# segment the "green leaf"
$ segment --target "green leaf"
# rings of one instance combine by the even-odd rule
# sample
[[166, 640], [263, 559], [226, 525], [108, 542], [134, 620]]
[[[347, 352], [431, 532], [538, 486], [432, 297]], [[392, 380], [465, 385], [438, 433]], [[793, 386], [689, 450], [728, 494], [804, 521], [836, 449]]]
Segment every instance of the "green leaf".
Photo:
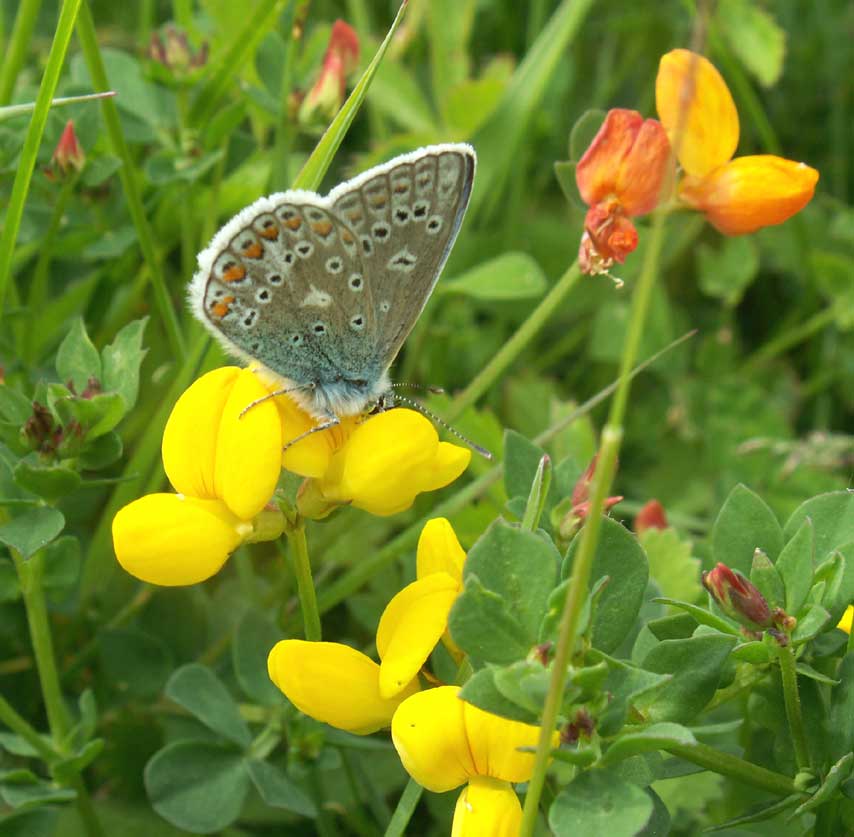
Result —
[[625, 723], [630, 706], [643, 700], [649, 701], [672, 679], [671, 675], [653, 673], [594, 651], [595, 655], [602, 658], [609, 664], [610, 670], [603, 687], [603, 692], [611, 695], [607, 708], [599, 719], [598, 729], [601, 735], [606, 736], [614, 735]]
[[734, 829], [740, 826], [763, 821], [776, 816], [796, 804], [802, 799], [802, 795], [798, 793], [777, 801], [765, 802], [752, 806], [746, 813], [706, 829], [710, 834], [717, 831]]
[[763, 641], [752, 641], [740, 644], [735, 647], [732, 652], [732, 658], [737, 661], [758, 665], [768, 664], [774, 659], [774, 655], [770, 648]]
[[815, 561], [817, 565], [826, 560], [834, 550], [854, 541], [854, 491], [839, 491], [822, 494], [807, 500], [795, 510], [785, 525], [786, 538], [792, 538], [807, 517], [812, 521], [815, 537]]
[[197, 663], [191, 663], [176, 670], [166, 684], [165, 693], [167, 697], [179, 704], [211, 729], [231, 741], [246, 748], [251, 742], [251, 735], [247, 726], [240, 714], [237, 705], [226, 688], [211, 670], [205, 666]]
[[252, 759], [245, 762], [250, 777], [264, 802], [269, 806], [285, 809], [304, 816], [313, 818], [317, 816], [317, 810], [314, 803], [301, 788], [291, 781], [283, 770], [267, 762]]
[[815, 809], [832, 798], [841, 784], [848, 776], [854, 766], [854, 752], [848, 752], [831, 767], [819, 788], [813, 795], [794, 810], [790, 816], [789, 820]]
[[321, 181], [360, 107], [379, 65], [383, 58], [387, 49], [405, 14], [406, 4], [402, 4], [387, 34], [364, 73], [339, 111], [324, 133], [311, 155], [294, 181], [291, 188], [317, 190]]
[[726, 633], [738, 637], [742, 636], [741, 632], [737, 626], [698, 605], [679, 601], [664, 597], [657, 597], [653, 601], [657, 603], [666, 604], [678, 608], [691, 615], [698, 624], [705, 625], [723, 633]]
[[808, 606], [805, 614], [798, 619], [798, 623], [792, 634], [792, 642], [795, 644], [802, 644], [812, 639], [819, 634], [822, 630], [831, 621], [831, 616], [826, 609], [816, 604]]
[[531, 724], [536, 723], [539, 714], [524, 707], [503, 693], [496, 684], [496, 673], [501, 670], [496, 666], [487, 666], [473, 674], [463, 686], [459, 694], [461, 699], [490, 713], [519, 722]]
[[733, 52], [764, 87], [771, 87], [778, 81], [782, 73], [786, 46], [786, 34], [767, 10], [748, 0], [720, 0], [716, 15], [716, 22]]
[[136, 629], [117, 628], [99, 633], [98, 640], [99, 657], [104, 675], [115, 689], [134, 697], [149, 698], [158, 694], [169, 676], [173, 663], [171, 651], [161, 639]]
[[495, 77], [486, 77], [477, 79], [465, 79], [458, 82], [449, 89], [446, 96], [441, 99], [444, 120], [455, 136], [468, 138], [491, 116], [501, 99], [507, 85], [507, 80]]
[[0, 417], [16, 425], [22, 425], [32, 415], [33, 409], [32, 401], [21, 393], [7, 384], [0, 384]]
[[77, 537], [66, 535], [56, 539], [45, 548], [44, 552], [42, 584], [46, 592], [58, 599], [64, 598], [70, 594], [76, 585], [79, 578], [82, 561], [80, 542]]
[[[592, 640], [594, 647], [606, 652], [615, 650], [631, 630], [641, 606], [649, 575], [647, 560], [643, 550], [635, 537], [623, 525], [608, 517], [602, 519], [600, 538], [596, 548], [590, 577], [592, 585], [605, 576], [611, 578], [598, 600], [593, 621]], [[570, 546], [564, 566], [562, 576], [568, 576], [581, 539], [577, 536]]]
[[700, 571], [701, 563], [699, 559], [692, 557], [692, 544], [690, 540], [681, 540], [675, 528], [660, 529], [650, 528], [640, 534], [639, 539], [648, 560], [651, 578], [654, 579], [663, 596], [686, 601], [695, 601], [701, 594]]
[[485, 589], [499, 596], [512, 616], [522, 628], [530, 646], [536, 642], [540, 624], [550, 593], [556, 583], [558, 554], [554, 547], [539, 535], [513, 526], [500, 519], [494, 522], [469, 550], [464, 567], [464, 581], [471, 576], [476, 577]]
[[655, 673], [672, 675], [672, 679], [645, 704], [641, 708], [651, 721], [670, 721], [685, 723], [694, 720], [713, 696], [718, 686], [723, 667], [736, 641], [735, 637], [715, 633], [695, 636], [687, 639], [664, 640], [650, 650], [643, 661], [643, 668]]
[[240, 814], [250, 783], [246, 762], [230, 747], [217, 743], [187, 740], [179, 740], [168, 745], [157, 753], [147, 764], [144, 773], [145, 786], [153, 808], [165, 819], [177, 827], [193, 833], [209, 834], [221, 831], [235, 821]]
[[281, 693], [270, 679], [267, 669], [267, 657], [269, 652], [281, 637], [281, 632], [268, 617], [254, 609], [248, 609], [237, 626], [232, 644], [232, 663], [237, 681], [242, 690], [255, 702], [269, 706], [281, 704]]
[[750, 581], [757, 587], [772, 609], [783, 606], [785, 602], [785, 590], [783, 582], [775, 566], [761, 549], [757, 549], [754, 554], [750, 574]]
[[464, 589], [454, 602], [448, 618], [448, 627], [455, 643], [468, 654], [477, 660], [502, 664], [509, 663], [526, 657], [536, 640], [526, 632], [525, 628], [511, 612], [501, 594], [487, 589], [476, 575], [466, 577]]
[[[818, 580], [820, 570], [829, 566], [833, 570], [826, 576], [826, 586], [823, 595], [820, 600], [822, 604], [830, 613], [834, 625], [838, 623], [848, 605], [854, 603], [854, 542], [843, 546], [832, 555], [815, 573]], [[816, 584], [814, 590], [820, 585]]]
[[61, 512], [52, 508], [41, 507], [24, 511], [0, 527], [0, 542], [18, 551], [24, 559], [30, 558], [33, 554], [56, 538], [65, 526], [65, 519]]
[[840, 682], [816, 670], [806, 663], [798, 662], [796, 665], [796, 669], [799, 674], [821, 684], [832, 686], [836, 685]]
[[409, 69], [398, 61], [384, 61], [380, 65], [372, 82], [368, 96], [369, 104], [385, 115], [397, 125], [413, 133], [431, 135], [438, 130], [436, 118], [419, 85]]
[[569, 153], [569, 160], [573, 163], [580, 161], [604, 123], [607, 112], [600, 109], [588, 109], [575, 122], [570, 132], [568, 149]]
[[606, 834], [610, 837], [635, 837], [644, 827], [653, 813], [653, 802], [641, 787], [618, 778], [613, 772], [605, 770], [590, 770], [580, 774], [557, 796], [549, 811], [549, 825], [556, 837], [578, 837], [582, 835]]
[[67, 335], [60, 345], [56, 359], [56, 368], [58, 376], [63, 383], [71, 380], [77, 393], [82, 393], [87, 387], [90, 378], [101, 379], [101, 361], [98, 353], [87, 334], [82, 318], [78, 317], [74, 321]]
[[82, 480], [78, 472], [62, 465], [45, 463], [37, 454], [31, 454], [18, 462], [13, 473], [16, 484], [21, 488], [43, 498], [50, 503], [54, 502], [60, 498], [74, 492], [80, 485]]
[[63, 802], [72, 800], [76, 798], [76, 792], [71, 789], [58, 787], [52, 783], [42, 780], [29, 770], [17, 769], [0, 774], [0, 796], [11, 808], [28, 810], [46, 804]]
[[830, 757], [838, 759], [848, 752], [854, 751], [854, 652], [848, 652], [842, 660], [837, 673], [840, 682], [830, 691], [830, 706], [828, 722], [828, 729], [832, 730], [833, 734], [829, 739]]
[[[528, 710], [534, 718], [538, 717], [544, 706], [550, 683], [551, 675], [539, 660], [518, 660], [507, 667], [493, 667], [495, 685], [499, 692], [514, 703]], [[572, 688], [571, 682], [568, 686]]]
[[85, 470], [100, 470], [112, 464], [122, 457], [123, 449], [122, 437], [115, 431], [110, 431], [91, 440], [87, 439], [85, 446], [78, 459], [80, 467]]
[[727, 307], [734, 308], [740, 302], [746, 290], [758, 275], [759, 267], [759, 252], [756, 244], [748, 235], [737, 237], [720, 237], [714, 247], [701, 243], [697, 249], [698, 271], [698, 280], [701, 290], [707, 295], [722, 300]]
[[600, 765], [605, 766], [638, 754], [664, 749], [672, 744], [692, 745], [696, 743], [694, 735], [688, 728], [675, 723], [663, 722], [651, 725], [638, 732], [631, 732], [621, 735], [614, 741], [600, 760]]
[[[81, 398], [74, 396], [56, 397], [52, 403], [64, 426], [73, 421], [78, 422], [84, 430], [87, 441], [94, 439], [113, 430], [127, 412], [124, 398], [118, 393], [101, 393], [88, 398]], [[60, 390], [52, 384], [51, 391], [58, 394]]]
[[814, 568], [814, 529], [811, 519], [805, 518], [792, 536], [788, 540], [777, 561], [776, 566], [785, 586], [786, 596], [785, 611], [793, 616], [798, 613], [806, 600], [812, 585]]
[[57, 808], [42, 807], [34, 810], [16, 812], [3, 818], [0, 822], [0, 837], [56, 837], [57, 823], [59, 812]]
[[783, 532], [771, 509], [753, 492], [744, 485], [737, 485], [727, 497], [715, 522], [712, 534], [712, 549], [714, 561], [721, 562], [749, 577], [754, 552], [757, 548], [761, 549], [774, 561], [779, 554], [783, 544]]
[[546, 277], [538, 263], [526, 253], [513, 251], [498, 256], [473, 268], [460, 276], [442, 282], [438, 287], [439, 292], [445, 294], [457, 294], [480, 300], [516, 300], [538, 298], [543, 295], [547, 287]]
[[576, 167], [576, 163], [565, 161], [558, 161], [554, 163], [555, 175], [562, 192], [569, 203], [573, 206], [582, 207], [583, 205], [579, 195], [575, 177]]
[[126, 411], [131, 409], [136, 403], [138, 391], [140, 366], [147, 352], [142, 346], [143, 335], [147, 322], [147, 317], [130, 323], [120, 330], [112, 343], [104, 348], [101, 353], [103, 373], [102, 385], [105, 392], [118, 392], [124, 400]]
[[105, 742], [104, 738], [97, 738], [86, 743], [74, 756], [60, 760], [52, 765], [52, 771], [55, 778], [65, 784], [69, 784], [90, 764], [100, 755], [104, 748]]

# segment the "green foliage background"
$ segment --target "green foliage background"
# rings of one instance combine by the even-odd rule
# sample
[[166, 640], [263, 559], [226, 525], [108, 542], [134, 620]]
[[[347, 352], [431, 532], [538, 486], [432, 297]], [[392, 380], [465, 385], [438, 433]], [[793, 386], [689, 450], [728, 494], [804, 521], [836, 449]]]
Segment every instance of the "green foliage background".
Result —
[[[229, 362], [208, 342], [183, 303], [196, 255], [223, 221], [260, 195], [291, 186], [325, 124], [297, 124], [291, 97], [315, 80], [331, 25], [340, 16], [356, 27], [362, 43], [362, 69], [368, 64], [397, 10], [390, 2], [93, 2], [89, 6], [110, 88], [118, 92], [105, 111], [95, 102], [51, 109], [11, 260], [0, 338], [0, 540], [27, 556], [40, 552], [62, 688], [73, 709], [75, 748], [108, 833], [154, 835], [187, 833], [167, 823], [176, 807], [209, 808], [223, 835], [311, 834], [319, 799], [331, 804], [326, 833], [381, 834], [406, 778], [387, 738], [358, 739], [323, 727], [288, 708], [266, 678], [266, 649], [285, 634], [300, 635], [292, 576], [270, 543], [241, 549], [213, 581], [190, 589], [150, 589], [125, 576], [114, 563], [110, 518], [119, 506], [164, 484], [158, 440], [170, 408], [180, 392], [203, 371]], [[349, 509], [308, 533], [326, 638], [369, 650], [380, 611], [412, 576], [419, 519], [442, 513], [468, 548], [500, 513], [517, 519], [537, 464], [526, 444], [615, 380], [634, 282], [648, 238], [617, 273], [627, 285], [620, 292], [607, 279], [582, 277], [559, 300], [504, 373], [468, 399], [464, 393], [575, 260], [584, 208], [555, 178], [554, 162], [577, 158], [568, 144], [572, 125], [588, 110], [621, 106], [654, 116], [654, 79], [660, 54], [690, 43], [698, 12], [693, 3], [414, 0], [319, 191], [398, 153], [435, 141], [470, 140], [479, 154], [475, 192], [464, 227], [432, 301], [410, 337], [394, 369], [396, 379], [440, 385], [462, 399], [429, 398], [458, 428], [509, 462], [504, 483], [483, 480], [491, 465], [475, 458], [466, 482], [421, 499], [413, 510], [384, 521]], [[726, 239], [688, 213], [669, 219], [662, 265], [640, 354], [644, 359], [691, 329], [698, 334], [663, 357], [634, 382], [616, 490], [627, 499], [611, 514], [627, 522], [648, 498], [662, 502], [678, 534], [643, 543], [659, 593], [694, 603], [699, 599], [698, 568], [720, 559], [711, 534], [719, 510], [739, 482], [763, 498], [775, 521], [784, 521], [808, 498], [847, 488], [854, 465], [854, 210], [852, 204], [852, 4], [732, 0], [707, 5], [707, 53], [727, 78], [742, 118], [738, 154], [773, 153], [804, 161], [819, 169], [819, 192], [803, 214], [749, 238]], [[0, 104], [35, 102], [59, 16], [59, 3], [22, 0], [2, 3]], [[22, 598], [11, 560], [0, 552], [0, 691], [38, 729], [46, 727]], [[708, 772], [656, 783], [679, 835], [733, 816], [753, 801], [749, 792]], [[66, 404], [70, 378], [80, 394], [92, 373], [105, 385], [95, 406], [77, 404], [65, 418], [90, 428], [84, 443], [64, 456], [27, 458], [20, 432], [32, 403]], [[72, 806], [43, 806], [63, 801], [69, 790], [21, 776], [0, 782], [0, 797], [21, 814], [0, 823], [0, 834], [82, 834]], [[556, 500], [565, 495], [595, 450], [602, 405], [555, 435], [545, 446], [555, 462], [568, 461]], [[207, 42], [206, 65], [182, 74], [155, 64], [146, 54], [152, 32], [172, 19], [187, 31], [194, 51]], [[20, 164], [29, 116], [0, 120], [0, 199], [5, 208]], [[67, 120], [73, 118], [87, 164], [79, 177], [49, 180], [43, 173]], [[73, 36], [56, 91], [58, 97], [91, 92], [92, 42]], [[412, 834], [448, 833], [454, 795], [431, 796], [416, 810]], [[760, 694], [746, 710], [759, 729], [781, 734], [773, 697]], [[1, 736], [3, 770], [15, 770], [33, 754]], [[803, 834], [779, 817], [749, 833]], [[202, 788], [180, 786], [193, 767], [209, 776]], [[644, 598], [642, 620], [665, 617], [665, 609]], [[218, 696], [215, 708], [192, 705], [200, 692]], [[8, 787], [30, 788], [25, 806]]]

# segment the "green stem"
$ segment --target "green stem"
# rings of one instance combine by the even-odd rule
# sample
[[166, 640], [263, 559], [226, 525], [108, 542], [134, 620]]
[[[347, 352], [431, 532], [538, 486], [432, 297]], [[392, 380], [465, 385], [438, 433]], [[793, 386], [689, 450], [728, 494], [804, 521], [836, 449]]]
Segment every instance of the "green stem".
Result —
[[809, 751], [806, 738], [799, 695], [795, 658], [791, 644], [777, 646], [780, 664], [781, 676], [785, 707], [797, 763], [799, 769], [803, 770], [811, 768]]
[[771, 793], [787, 796], [797, 792], [792, 779], [787, 776], [771, 771], [732, 755], [722, 752], [702, 743], [696, 743], [689, 745], [671, 744], [664, 749], [672, 754], [712, 771], [732, 778]]
[[20, 0], [9, 42], [6, 46], [3, 62], [0, 68], [0, 104], [5, 104], [10, 101], [17, 77], [24, 62], [26, 54], [32, 43], [32, 34], [37, 21], [42, 0]]
[[385, 837], [401, 837], [403, 836], [423, 792], [423, 788], [411, 777], [401, 796], [397, 806], [385, 832]]
[[62, 696], [42, 583], [43, 565], [43, 554], [39, 552], [27, 561], [16, 550], [11, 549], [16, 568], [24, 601], [35, 659], [48, 720], [55, 746], [62, 752], [67, 745], [66, 737], [71, 725], [70, 718]]
[[82, 777], [78, 774], [71, 780], [70, 784], [77, 794], [76, 801], [77, 810], [86, 832], [91, 837], [106, 837], [93, 805], [89, 794]]
[[832, 323], [836, 320], [837, 312], [835, 306], [831, 306], [818, 312], [798, 326], [778, 335], [766, 343], [747, 360], [744, 366], [744, 372], [752, 371], [796, 345], [802, 342]]
[[475, 377], [462, 393], [455, 398], [446, 412], [446, 419], [453, 421], [478, 400], [495, 382], [521, 353], [543, 326], [553, 313], [562, 303], [581, 275], [577, 263], [576, 262], [565, 272], [510, 339], [502, 347], [491, 360]]
[[11, 280], [11, 262], [29, 188], [44, 130], [78, 12], [82, 0], [64, 0], [40, 86], [33, 113], [21, 152], [3, 224], [2, 235], [0, 239], [0, 317], [2, 317], [7, 288]]
[[45, 740], [17, 711], [4, 697], [0, 694], [0, 722], [27, 742], [46, 763], [50, 763], [56, 758], [56, 754], [52, 748]]
[[[767, 668], [750, 665], [745, 665], [738, 670], [734, 682], [724, 688], [717, 690], [713, 698], [706, 707], [704, 711], [709, 712], [737, 697], [766, 678], [768, 673]], [[740, 674], [742, 670], [746, 671], [745, 675]]]
[[285, 190], [290, 186], [290, 170], [289, 161], [293, 137], [290, 114], [290, 96], [292, 88], [292, 68], [296, 47], [293, 24], [296, 8], [296, 4], [291, 4], [283, 16], [282, 26], [287, 38], [284, 52], [280, 88], [278, 120], [275, 127], [274, 149], [273, 158], [268, 184], [270, 192]]
[[666, 211], [660, 208], [654, 216], [648, 247], [634, 295], [628, 329], [621, 359], [619, 379], [607, 422], [603, 430], [598, 460], [592, 486], [590, 512], [580, 535], [580, 547], [575, 558], [561, 618], [549, 689], [544, 706], [539, 739], [532, 776], [525, 799], [520, 837], [532, 837], [536, 825], [540, 798], [545, 781], [551, 747], [552, 732], [555, 728], [566, 679], [569, 660], [576, 643], [579, 621], [586, 596], [596, 547], [598, 542], [605, 500], [609, 493], [616, 469], [617, 459], [623, 435], [622, 425], [629, 396], [633, 368], [638, 354], [664, 239]]
[[312, 575], [305, 533], [305, 525], [303, 521], [299, 520], [286, 528], [286, 533], [293, 570], [297, 581], [298, 592], [303, 620], [305, 638], [310, 641], [321, 641], [321, 625], [316, 595]]
[[[113, 150], [123, 163], [118, 172], [129, 210], [153, 287], [155, 301], [173, 356], [182, 360], [186, 354], [186, 345], [161, 267], [152, 231], [145, 213], [136, 167], [123, 133], [116, 104], [112, 98], [102, 99], [102, 113]], [[78, 37], [89, 73], [96, 89], [111, 90], [97, 39], [97, 34], [92, 14], [87, 2], [82, 2], [77, 28]]]

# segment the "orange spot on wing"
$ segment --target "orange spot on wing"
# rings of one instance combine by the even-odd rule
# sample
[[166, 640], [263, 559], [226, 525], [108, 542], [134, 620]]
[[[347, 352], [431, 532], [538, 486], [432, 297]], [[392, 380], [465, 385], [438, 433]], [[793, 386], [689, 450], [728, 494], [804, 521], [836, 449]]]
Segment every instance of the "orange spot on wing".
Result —
[[222, 278], [224, 282], [232, 282], [241, 281], [246, 275], [246, 270], [242, 265], [231, 263], [223, 273]]
[[260, 235], [264, 238], [268, 240], [274, 241], [278, 239], [279, 235], [279, 230], [277, 226], [273, 224], [261, 230]]
[[300, 217], [296, 216], [285, 221], [285, 226], [289, 229], [293, 231], [297, 230], [301, 227], [302, 223], [302, 219]]
[[381, 209], [386, 205], [387, 201], [386, 197], [383, 195], [372, 198], [370, 199], [371, 206], [377, 209]]
[[211, 305], [211, 310], [215, 316], [221, 319], [228, 314], [230, 308], [230, 304], [234, 302], [235, 298], [234, 296], [225, 296], [222, 300]]
[[404, 182], [400, 182], [395, 184], [393, 190], [395, 194], [405, 194], [409, 189], [408, 183]]
[[341, 237], [343, 241], [347, 244], [354, 243], [354, 238], [349, 231], [343, 230], [341, 233]]
[[360, 223], [363, 219], [363, 213], [356, 211], [347, 214], [348, 219], [351, 223], [356, 224]]
[[256, 259], [260, 258], [263, 254], [263, 248], [260, 243], [254, 242], [242, 250], [243, 255], [249, 258]]
[[320, 221], [311, 225], [313, 232], [322, 237], [325, 238], [332, 232], [333, 226], [330, 221]]

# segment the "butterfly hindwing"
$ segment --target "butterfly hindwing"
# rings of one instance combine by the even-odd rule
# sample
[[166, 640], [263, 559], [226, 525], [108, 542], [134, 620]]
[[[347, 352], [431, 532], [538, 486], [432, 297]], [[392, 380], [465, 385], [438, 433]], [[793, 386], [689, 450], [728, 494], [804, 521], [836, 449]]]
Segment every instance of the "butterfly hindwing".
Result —
[[248, 359], [254, 359], [281, 376], [298, 383], [316, 384], [359, 373], [374, 354], [377, 321], [356, 234], [332, 212], [323, 199], [313, 193], [294, 191], [264, 197], [245, 209], [222, 229], [199, 258], [200, 267], [191, 292], [197, 315], [231, 350]]
[[432, 146], [395, 159], [337, 187], [328, 198], [337, 214], [357, 235], [374, 305], [377, 324], [376, 358], [386, 367], [391, 364], [428, 300], [458, 233], [471, 193], [475, 164], [474, 149], [464, 144]]

